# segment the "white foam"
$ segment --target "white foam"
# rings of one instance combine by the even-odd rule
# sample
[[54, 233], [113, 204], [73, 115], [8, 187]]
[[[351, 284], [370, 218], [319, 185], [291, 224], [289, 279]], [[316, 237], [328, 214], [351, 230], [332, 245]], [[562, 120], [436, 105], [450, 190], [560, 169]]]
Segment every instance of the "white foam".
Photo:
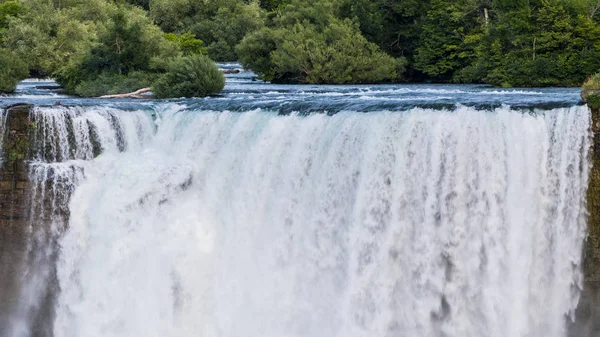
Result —
[[164, 114], [153, 139], [123, 153], [111, 152], [97, 158], [86, 171], [86, 179], [77, 189], [71, 201], [69, 228], [60, 241], [59, 278], [61, 289], [54, 328], [54, 336], [163, 336], [270, 337], [293, 336], [327, 337], [390, 336], [509, 336], [564, 337], [566, 320], [577, 305], [582, 243], [585, 231], [584, 200], [587, 183], [589, 111], [584, 107], [552, 110], [532, 116], [504, 107], [488, 113], [461, 106], [452, 112], [415, 109], [405, 113], [341, 113], [336, 115], [278, 116], [257, 111], [245, 113], [180, 112]]
[[[589, 110], [584, 106], [524, 114], [505, 106], [489, 112], [461, 106], [450, 112], [415, 108], [410, 111], [279, 116], [259, 110], [243, 113], [187, 110], [183, 104], [154, 105], [154, 114], [97, 107], [78, 108], [52, 107], [35, 109], [37, 143], [44, 144], [45, 153], [32, 166], [32, 234], [30, 249], [39, 257], [24, 282], [21, 309], [15, 317], [12, 337], [28, 336], [28, 323], [50, 277], [48, 265], [59, 241], [58, 281], [60, 286], [53, 329], [54, 337], [208, 336], [219, 337], [336, 337], [415, 336], [566, 337], [566, 326], [577, 304], [581, 285], [581, 254], [585, 233], [585, 195], [588, 182]], [[34, 218], [51, 219], [50, 237], [45, 229]], [[94, 159], [93, 146], [100, 146], [102, 154]]]

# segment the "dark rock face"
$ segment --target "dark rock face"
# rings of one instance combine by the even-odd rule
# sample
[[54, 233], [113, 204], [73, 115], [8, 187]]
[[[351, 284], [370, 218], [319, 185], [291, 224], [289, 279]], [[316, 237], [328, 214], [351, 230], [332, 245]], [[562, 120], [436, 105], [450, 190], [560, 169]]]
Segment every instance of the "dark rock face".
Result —
[[593, 337], [600, 336], [600, 106], [595, 106], [597, 97], [600, 103], [600, 93], [593, 91], [584, 91], [581, 96], [591, 109], [592, 121], [591, 125], [594, 136], [592, 147], [590, 154], [593, 166], [590, 172], [589, 183], [587, 195], [587, 205], [589, 214], [588, 221], [588, 235], [584, 250], [583, 266], [584, 276], [584, 284], [579, 305], [576, 312], [576, 322], [572, 327], [570, 333], [570, 337]]
[[19, 273], [27, 248], [28, 208], [25, 201], [28, 195], [30, 188], [27, 163], [30, 144], [29, 132], [31, 125], [29, 118], [31, 105], [18, 105], [7, 109], [6, 130], [3, 141], [2, 161], [0, 165], [0, 301], [0, 335], [5, 337], [9, 333], [2, 329], [8, 329], [9, 315], [18, 303]]
[[591, 154], [593, 163], [593, 167], [590, 173], [590, 178], [587, 197], [589, 215], [588, 222], [588, 241], [587, 239], [584, 261], [584, 269], [586, 281], [591, 282], [600, 282], [600, 110], [596, 109], [592, 109], [592, 130], [594, 134], [593, 146]]
[[576, 313], [576, 323], [571, 327], [570, 336], [573, 337], [595, 337], [600, 335], [600, 282], [590, 281], [586, 281]]

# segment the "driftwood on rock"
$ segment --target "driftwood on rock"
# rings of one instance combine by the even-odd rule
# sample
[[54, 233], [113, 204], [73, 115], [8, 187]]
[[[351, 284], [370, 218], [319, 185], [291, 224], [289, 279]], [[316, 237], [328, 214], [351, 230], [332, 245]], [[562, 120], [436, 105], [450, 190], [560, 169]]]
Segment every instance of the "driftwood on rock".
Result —
[[142, 95], [151, 91], [151, 88], [144, 88], [138, 90], [134, 92], [121, 94], [109, 95], [100, 96], [99, 98], [126, 98], [143, 99], [152, 98], [152, 96], [150, 95]]

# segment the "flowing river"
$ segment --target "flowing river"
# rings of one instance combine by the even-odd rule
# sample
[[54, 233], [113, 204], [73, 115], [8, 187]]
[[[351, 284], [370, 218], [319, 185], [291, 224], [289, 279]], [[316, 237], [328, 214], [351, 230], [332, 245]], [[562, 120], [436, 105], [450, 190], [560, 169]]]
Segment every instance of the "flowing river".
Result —
[[25, 81], [13, 96], [0, 97], [0, 106], [22, 101], [34, 103], [30, 176], [34, 186], [29, 200], [28, 241], [19, 274], [18, 300], [5, 315], [0, 335], [10, 337], [539, 337], [567, 337], [582, 286], [581, 255], [586, 234], [585, 203], [589, 167], [590, 111], [580, 102], [578, 89], [498, 89], [485, 86], [445, 85], [284, 86], [258, 82], [250, 72], [229, 75], [222, 97], [152, 101], [79, 99], [35, 87], [49, 83]]

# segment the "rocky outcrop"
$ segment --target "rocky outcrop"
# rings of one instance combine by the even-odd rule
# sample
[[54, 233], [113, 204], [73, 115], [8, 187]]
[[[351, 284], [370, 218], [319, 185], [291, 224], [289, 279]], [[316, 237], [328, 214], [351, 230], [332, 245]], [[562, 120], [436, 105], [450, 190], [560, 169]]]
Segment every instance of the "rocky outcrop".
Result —
[[0, 167], [0, 304], [0, 336], [7, 336], [8, 332], [2, 330], [8, 327], [9, 314], [17, 304], [18, 294], [19, 271], [26, 251], [28, 211], [26, 200], [30, 189], [30, 184], [28, 180], [28, 166], [27, 161], [29, 155], [30, 143], [29, 131], [32, 126], [29, 117], [31, 106], [25, 104], [8, 107], [6, 113], [6, 129], [4, 133], [2, 157]]
[[592, 164], [587, 195], [587, 205], [589, 214], [588, 219], [588, 236], [585, 244], [583, 268], [584, 274], [584, 285], [576, 315], [576, 323], [571, 332], [571, 337], [595, 337], [600, 336], [600, 91], [590, 90], [582, 91], [582, 98], [587, 103], [591, 110], [592, 119], [591, 123], [592, 131], [594, 136], [592, 146], [590, 153]]

